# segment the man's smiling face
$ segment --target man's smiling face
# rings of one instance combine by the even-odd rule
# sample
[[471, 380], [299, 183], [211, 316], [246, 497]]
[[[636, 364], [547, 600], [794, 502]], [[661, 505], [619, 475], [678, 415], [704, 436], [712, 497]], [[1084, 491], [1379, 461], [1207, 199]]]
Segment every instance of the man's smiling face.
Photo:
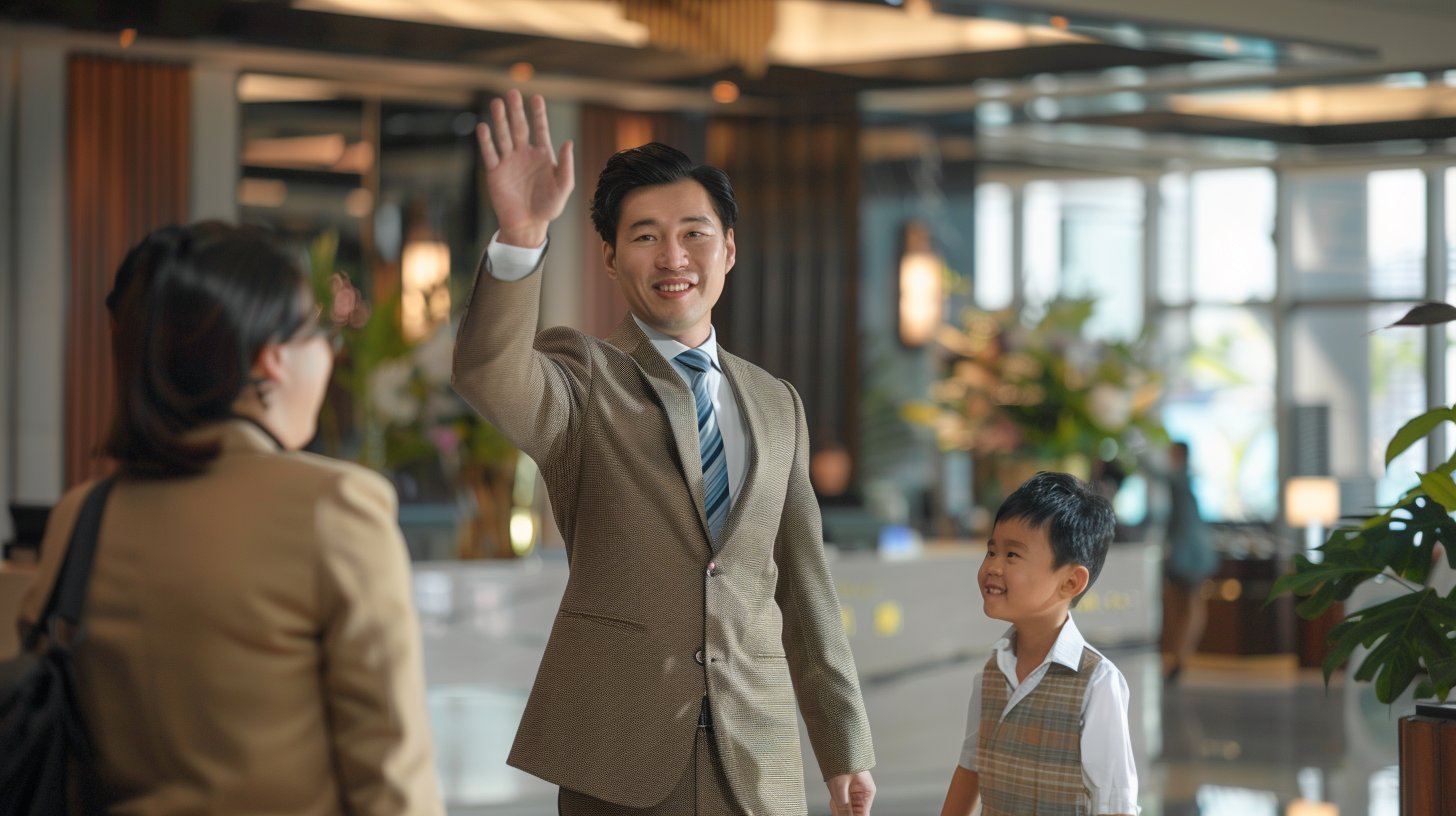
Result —
[[622, 203], [615, 247], [604, 242], [604, 258], [610, 278], [616, 281], [633, 313], [650, 326], [692, 347], [706, 341], [711, 327], [711, 311], [722, 293], [725, 277], [736, 261], [732, 228], [724, 230], [706, 189], [695, 180], [685, 179], [672, 184], [638, 188], [627, 194]]

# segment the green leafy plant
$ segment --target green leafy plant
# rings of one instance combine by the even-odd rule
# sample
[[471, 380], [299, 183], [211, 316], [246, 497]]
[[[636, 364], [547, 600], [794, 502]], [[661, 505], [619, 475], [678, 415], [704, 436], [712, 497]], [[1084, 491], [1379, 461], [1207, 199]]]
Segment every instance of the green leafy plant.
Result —
[[[1431, 471], [1418, 474], [1420, 484], [1374, 515], [1335, 529], [1319, 549], [1317, 560], [1296, 554], [1293, 572], [1276, 581], [1269, 600], [1289, 592], [1305, 596], [1296, 609], [1305, 620], [1320, 617], [1335, 603], [1347, 600], [1360, 584], [1384, 575], [1409, 590], [1403, 595], [1354, 612], [1331, 630], [1326, 639], [1330, 649], [1322, 667], [1326, 683], [1360, 645], [1369, 650], [1354, 674], [1356, 680], [1373, 682], [1378, 700], [1389, 705], [1414, 683], [1416, 697], [1446, 699], [1456, 684], [1456, 588], [1444, 596], [1427, 584], [1442, 548], [1451, 567], [1456, 568], [1456, 482], [1452, 476], [1456, 463], [1456, 456]], [[1389, 441], [1385, 455], [1386, 466], [1445, 422], [1456, 424], [1456, 407], [1438, 407], [1410, 420]], [[1393, 326], [1429, 325], [1456, 320], [1456, 309], [1446, 304], [1427, 303], [1416, 307]]]
[[342, 351], [336, 360], [331, 398], [326, 401], [319, 421], [327, 453], [382, 470], [438, 459], [450, 477], [499, 467], [512, 468], [518, 451], [454, 392], [449, 382], [454, 333], [447, 322], [420, 343], [407, 340], [401, 328], [399, 295], [395, 295], [372, 307], [337, 262], [338, 235], [327, 231], [311, 242], [309, 253], [315, 299], [320, 308], [320, 321], [333, 323], [343, 339]]

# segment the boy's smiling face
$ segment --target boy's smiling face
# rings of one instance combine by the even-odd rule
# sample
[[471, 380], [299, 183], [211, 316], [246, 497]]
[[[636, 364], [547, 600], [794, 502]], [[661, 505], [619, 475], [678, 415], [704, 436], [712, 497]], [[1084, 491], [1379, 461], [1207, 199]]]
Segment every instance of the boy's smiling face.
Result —
[[1054, 617], [1064, 614], [1078, 594], [1087, 586], [1088, 574], [1086, 567], [1071, 563], [1056, 567], [1047, 527], [1035, 528], [1019, 518], [1006, 518], [996, 523], [985, 558], [978, 572], [978, 584], [982, 593], [985, 613], [989, 617], [1015, 623], [1044, 616]]

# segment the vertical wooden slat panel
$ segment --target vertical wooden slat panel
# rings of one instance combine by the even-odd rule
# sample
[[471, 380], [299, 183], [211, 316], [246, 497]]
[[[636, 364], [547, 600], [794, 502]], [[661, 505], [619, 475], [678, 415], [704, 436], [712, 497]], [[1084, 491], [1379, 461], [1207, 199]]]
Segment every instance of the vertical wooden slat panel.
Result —
[[[737, 259], [713, 318], [725, 348], [792, 382], [803, 397], [812, 437], [837, 440], [856, 450], [857, 308], [858, 129], [853, 105], [847, 102], [841, 111], [790, 116], [716, 119], [706, 129], [682, 117], [624, 112], [588, 105], [582, 110], [582, 177], [594, 180], [627, 133], [671, 144], [728, 172], [740, 207], [740, 220], [735, 231]], [[616, 286], [601, 272], [600, 245], [594, 233], [585, 243], [585, 326], [588, 333], [605, 337], [627, 313]], [[593, 190], [582, 197], [588, 211]]]
[[187, 220], [188, 206], [190, 73], [186, 66], [145, 63], [79, 56], [70, 60], [68, 84], [68, 218], [71, 265], [66, 388], [66, 482], [69, 487], [106, 472], [111, 465], [97, 454], [109, 428], [113, 392], [108, 316], [103, 305], [117, 267], [127, 250], [154, 228]]
[[608, 278], [604, 270], [601, 252], [601, 241], [591, 226], [590, 212], [596, 181], [607, 161], [615, 152], [654, 141], [680, 149], [695, 161], [701, 161], [705, 136], [702, 125], [673, 114], [628, 112], [600, 106], [584, 105], [582, 111], [581, 171], [583, 179], [589, 180], [590, 187], [583, 191], [582, 204], [586, 212], [582, 262], [584, 266], [583, 328], [586, 333], [599, 337], [608, 335], [627, 314], [628, 306], [615, 283]]
[[803, 398], [813, 440], [836, 439], [855, 451], [857, 414], [857, 308], [858, 128], [852, 104], [826, 112], [774, 117], [718, 119], [709, 130], [708, 156], [730, 174], [742, 213], [736, 234], [739, 260], [714, 316], [725, 348], [792, 382]]

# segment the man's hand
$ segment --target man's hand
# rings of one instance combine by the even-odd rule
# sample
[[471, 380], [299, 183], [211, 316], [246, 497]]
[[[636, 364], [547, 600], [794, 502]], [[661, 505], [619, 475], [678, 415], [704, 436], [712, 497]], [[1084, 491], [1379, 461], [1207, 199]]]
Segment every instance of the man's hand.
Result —
[[843, 774], [827, 780], [833, 816], [869, 816], [876, 788], [870, 773], [867, 770], [852, 774]]
[[544, 99], [537, 94], [532, 100], [532, 118], [535, 140], [531, 140], [522, 98], [519, 91], [511, 88], [504, 99], [492, 100], [490, 107], [494, 130], [483, 123], [477, 126], [477, 133], [487, 172], [487, 189], [500, 224], [499, 241], [504, 244], [535, 248], [545, 241], [548, 226], [562, 211], [575, 184], [571, 140], [562, 143], [558, 160], [552, 146]]

